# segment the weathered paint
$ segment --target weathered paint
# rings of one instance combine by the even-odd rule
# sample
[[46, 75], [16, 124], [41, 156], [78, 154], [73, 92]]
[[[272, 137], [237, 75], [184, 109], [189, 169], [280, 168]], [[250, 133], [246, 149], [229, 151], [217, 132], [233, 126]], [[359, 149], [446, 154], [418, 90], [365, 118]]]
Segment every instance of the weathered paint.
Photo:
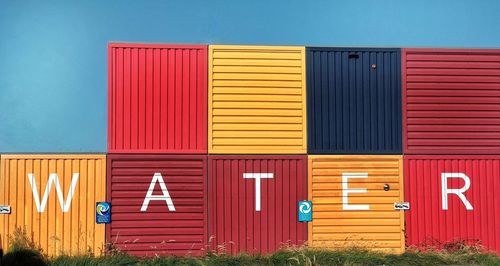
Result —
[[[479, 244], [494, 252], [500, 253], [500, 213], [497, 208], [500, 204], [500, 198], [498, 194], [500, 187], [500, 156], [418, 156], [405, 156], [404, 160], [405, 170], [405, 198], [410, 204], [410, 209], [406, 214], [406, 226], [407, 244], [419, 246], [432, 245], [443, 245], [451, 242], [462, 241], [470, 245]], [[458, 195], [456, 191], [447, 191], [447, 189], [456, 189], [461, 190]], [[463, 195], [462, 199], [459, 194]]]
[[[106, 163], [104, 155], [23, 155], [2, 155], [0, 161], [0, 205], [12, 205], [12, 213], [7, 215], [0, 215], [0, 233], [3, 237], [3, 247], [7, 249], [10, 245], [8, 236], [12, 237], [17, 229], [24, 230], [27, 236], [42, 248], [43, 252], [51, 256], [64, 254], [83, 255], [91, 252], [96, 255], [100, 255], [104, 247], [105, 229], [104, 225], [95, 223], [95, 210], [96, 202], [105, 200], [106, 181], [105, 183]], [[64, 204], [58, 199], [57, 186], [51, 181], [51, 191], [45, 191], [49, 180], [56, 177], [59, 182]], [[30, 183], [30, 175], [37, 187], [36, 191]], [[33, 190], [37, 193], [40, 204], [38, 207]], [[72, 195], [70, 191], [73, 180], [76, 183]], [[45, 207], [43, 200], [44, 196], [48, 196]], [[60, 205], [66, 205], [64, 210]]]
[[370, 48], [337, 48], [307, 47], [307, 80], [308, 122], [308, 154], [402, 154], [401, 83], [401, 76], [400, 49]]
[[209, 96], [208, 139], [209, 153], [244, 154], [306, 154], [306, 114], [305, 47], [271, 46], [246, 46], [212, 45], [209, 49]]
[[[108, 156], [108, 192], [107, 196], [112, 205], [112, 222], [107, 226], [106, 238], [108, 242], [114, 243], [117, 248], [132, 255], [145, 256], [168, 255], [202, 255], [206, 253], [207, 245], [207, 177], [206, 156], [200, 155], [120, 155], [114, 154]], [[148, 202], [145, 198], [149, 195], [157, 196], [168, 194], [171, 200], [155, 198]], [[164, 184], [164, 189], [158, 179], [154, 180], [155, 173], [161, 174]], [[154, 185], [152, 190], [148, 193], [150, 186]]]
[[215, 156], [209, 155], [209, 226], [210, 246], [211, 250], [218, 253], [237, 254], [242, 252], [249, 253], [269, 253], [286, 246], [304, 244], [307, 238], [307, 224], [298, 222], [298, 201], [307, 199], [307, 163], [306, 156], [282, 156], [256, 155], [252, 156], [238, 155], [221, 155]]
[[108, 91], [108, 151], [115, 153], [206, 153], [207, 149], [207, 46], [143, 44], [132, 44], [110, 43], [108, 53]]
[[[313, 201], [313, 220], [309, 225], [309, 233], [308, 240], [309, 246], [324, 248], [344, 248], [353, 246], [396, 253], [404, 253], [404, 215], [403, 211], [394, 210], [394, 203], [403, 201], [403, 181], [402, 156], [378, 155], [367, 156], [355, 155], [336, 156], [330, 155], [318, 155], [316, 156], [309, 156], [308, 175], [309, 200]], [[383, 189], [386, 183], [391, 188], [387, 191]]]
[[489, 154], [498, 154], [500, 147], [500, 102], [498, 98], [500, 94], [500, 50], [458, 49], [403, 49], [403, 92], [404, 150], [405, 154], [468, 154], [472, 155]]

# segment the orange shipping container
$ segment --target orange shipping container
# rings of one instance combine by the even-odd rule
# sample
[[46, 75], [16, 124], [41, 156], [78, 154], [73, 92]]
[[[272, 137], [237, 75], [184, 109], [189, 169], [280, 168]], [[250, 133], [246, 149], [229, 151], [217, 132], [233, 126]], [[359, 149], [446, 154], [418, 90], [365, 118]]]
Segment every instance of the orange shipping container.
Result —
[[381, 155], [363, 156], [338, 156], [320, 155], [318, 156], [309, 156], [308, 186], [309, 192], [309, 198], [313, 203], [313, 220], [309, 225], [308, 246], [326, 248], [360, 247], [394, 253], [404, 253], [404, 211], [394, 210], [394, 203], [403, 201], [403, 177], [402, 156], [385, 156]]
[[208, 125], [208, 149], [210, 154], [303, 154], [307, 153], [306, 128], [306, 93], [305, 70], [305, 48], [290, 46], [256, 46], [210, 45], [209, 50], [209, 97], [208, 104], [209, 108]]
[[3, 243], [1, 243], [4, 248], [9, 249], [9, 240], [18, 229], [24, 230], [27, 236], [43, 249], [43, 252], [51, 256], [66, 254], [72, 255], [93, 253], [98, 256], [101, 252], [104, 244], [104, 225], [95, 224], [95, 208], [96, 202], [105, 200], [105, 174], [106, 168], [105, 155], [1, 155], [0, 190], [0, 205], [6, 205], [11, 206], [11, 214], [0, 214], [0, 233]]

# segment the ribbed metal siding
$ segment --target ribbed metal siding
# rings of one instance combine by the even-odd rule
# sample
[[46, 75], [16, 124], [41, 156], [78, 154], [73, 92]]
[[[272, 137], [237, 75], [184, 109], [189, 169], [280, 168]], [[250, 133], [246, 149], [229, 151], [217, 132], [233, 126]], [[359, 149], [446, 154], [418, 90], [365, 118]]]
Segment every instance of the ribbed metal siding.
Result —
[[[0, 205], [10, 205], [13, 213], [0, 215], [0, 233], [3, 241], [0, 245], [7, 249], [9, 248], [9, 239], [18, 227], [25, 231], [27, 236], [33, 240], [35, 244], [41, 247], [45, 253], [52, 257], [64, 254], [77, 255], [87, 255], [89, 251], [96, 255], [100, 255], [104, 247], [105, 227], [95, 223], [95, 210], [96, 202], [105, 201], [105, 181], [106, 161], [104, 155], [2, 155], [0, 166]], [[33, 191], [28, 178], [28, 174], [33, 174], [39, 198], [41, 203], [44, 196], [49, 177], [53, 173], [57, 174], [64, 201], [67, 201], [74, 173], [79, 173], [71, 203], [67, 212], [63, 212], [56, 191], [56, 186], [52, 183], [47, 203], [43, 212], [39, 212], [33, 196]]]
[[[465, 241], [469, 244], [480, 244], [492, 251], [500, 253], [500, 212], [498, 208], [500, 201], [498, 194], [500, 187], [500, 156], [425, 156], [405, 156], [404, 160], [405, 172], [405, 200], [410, 202], [410, 210], [406, 211], [406, 233], [408, 245], [444, 244], [456, 241]], [[468, 176], [470, 180], [470, 188], [463, 193], [472, 206], [474, 210], [467, 210], [463, 202], [454, 194], [448, 194], [448, 210], [442, 210], [442, 192], [441, 173], [462, 173]], [[449, 189], [461, 189], [466, 183], [460, 178], [449, 178], [447, 183]]]
[[304, 47], [266, 46], [226, 46], [214, 45], [209, 48], [209, 153], [244, 154], [301, 154], [306, 153], [306, 132], [305, 51]]
[[109, 44], [109, 69], [108, 84], [109, 88], [108, 103], [108, 151], [116, 153], [128, 152], [143, 153], [206, 153], [207, 147], [207, 46], [154, 45], [140, 44]]
[[[108, 155], [108, 199], [112, 205], [112, 222], [107, 228], [106, 236], [107, 242], [112, 243], [119, 249], [133, 255], [145, 256], [166, 255], [204, 255], [207, 247], [207, 177], [206, 156], [192, 155]], [[148, 208], [145, 212], [141, 212], [141, 208], [153, 177], [156, 172], [161, 174], [176, 211], [169, 211], [165, 201], [150, 201]], [[163, 195], [159, 184], [156, 183], [153, 195]]]
[[500, 50], [465, 50], [443, 49], [403, 49], [404, 118], [405, 154], [498, 154], [500, 147], [500, 83]]
[[[243, 252], [248, 253], [268, 253], [290, 245], [303, 245], [307, 238], [307, 223], [298, 223], [298, 201], [307, 199], [307, 161], [305, 156], [262, 156], [209, 156], [209, 224], [210, 246], [212, 250], [219, 253], [236, 254]], [[243, 173], [273, 173], [273, 179], [261, 179], [261, 211], [256, 211], [256, 200], [255, 179], [243, 179]]]
[[[309, 246], [324, 248], [337, 248], [358, 247], [389, 252], [404, 253], [404, 215], [403, 211], [394, 210], [394, 203], [403, 201], [403, 181], [402, 156], [391, 156], [387, 155], [371, 156], [348, 155], [342, 156], [317, 155], [309, 157], [309, 185], [309, 198], [313, 203], [313, 220], [309, 225]], [[367, 193], [347, 193], [347, 201], [349, 205], [368, 205], [369, 210], [350, 210], [343, 207], [343, 174], [367, 175], [365, 178], [347, 178], [348, 189], [366, 189]], [[386, 183], [391, 187], [388, 191], [383, 190]]]
[[400, 49], [336, 48], [311, 48], [307, 47], [307, 93], [308, 105], [308, 152], [314, 154], [401, 154], [402, 150], [401, 123], [401, 77]]

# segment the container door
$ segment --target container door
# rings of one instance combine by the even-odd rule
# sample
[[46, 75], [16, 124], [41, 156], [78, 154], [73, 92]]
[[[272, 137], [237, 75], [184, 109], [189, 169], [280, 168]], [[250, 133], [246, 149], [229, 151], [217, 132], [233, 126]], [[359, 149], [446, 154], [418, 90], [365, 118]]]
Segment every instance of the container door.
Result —
[[86, 255], [90, 253], [100, 256], [105, 242], [105, 225], [95, 223], [96, 211], [96, 202], [101, 202], [105, 200], [106, 159], [104, 155], [82, 154], [45, 154], [41, 155], [21, 154], [2, 155], [0, 162], [0, 206], [4, 206], [0, 212], [0, 235], [3, 241], [0, 246], [7, 250], [12, 246], [10, 239], [21, 233], [49, 256], [72, 255]]
[[292, 46], [250, 46], [210, 45], [209, 53], [208, 152], [212, 154], [305, 154], [307, 146], [306, 137], [306, 95], [305, 72], [305, 48]]
[[131, 255], [144, 256], [171, 255], [202, 255], [206, 254], [207, 238], [207, 225], [206, 156], [194, 155], [120, 155], [114, 154], [108, 156], [108, 198], [112, 206], [111, 223], [107, 226], [106, 234], [107, 243], [113, 243], [117, 249]]
[[149, 44], [110, 43], [108, 53], [109, 62], [108, 69], [108, 149], [109, 153], [140, 153], [201, 154], [207, 153], [207, 45], [173, 45]]
[[298, 201], [307, 199], [307, 160], [305, 156], [271, 156], [267, 155], [243, 156], [220, 155], [209, 157], [209, 219], [210, 223], [209, 227], [210, 249], [215, 252], [235, 255], [241, 253], [259, 253], [266, 254], [288, 246], [302, 246], [307, 240], [307, 224], [298, 222]]
[[405, 154], [423, 155], [438, 154], [473, 155], [490, 154], [495, 155], [499, 154], [500, 144], [500, 110], [498, 97], [500, 93], [500, 49], [403, 49], [403, 89], [404, 138]]
[[401, 114], [400, 49], [328, 48], [307, 48], [308, 136], [308, 152], [314, 154], [401, 154]]
[[313, 220], [309, 225], [309, 245], [313, 247], [328, 248], [339, 248], [358, 247], [394, 253], [404, 252], [404, 211], [395, 210], [395, 203], [401, 202], [403, 198], [402, 169], [402, 156], [309, 156], [309, 198], [313, 203]]
[[500, 156], [484, 156], [417, 155], [405, 156], [405, 199], [411, 204], [411, 208], [406, 214], [406, 227], [407, 245], [426, 248], [431, 245], [437, 248], [460, 245], [481, 246], [487, 250], [500, 254], [500, 212], [498, 208], [500, 201], [498, 194], [500, 187]]

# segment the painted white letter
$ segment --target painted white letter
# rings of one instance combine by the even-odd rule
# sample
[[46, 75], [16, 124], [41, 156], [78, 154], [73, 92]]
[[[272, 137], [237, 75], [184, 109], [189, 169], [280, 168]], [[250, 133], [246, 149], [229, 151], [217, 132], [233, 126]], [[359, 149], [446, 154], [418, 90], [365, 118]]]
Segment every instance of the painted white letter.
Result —
[[349, 205], [348, 200], [348, 194], [351, 193], [367, 193], [367, 189], [349, 189], [348, 186], [348, 179], [353, 178], [366, 178], [368, 177], [368, 173], [343, 173], [342, 176], [342, 197], [343, 209], [346, 210], [370, 210], [369, 205], [360, 205], [362, 204], [354, 205]]
[[261, 179], [264, 178], [273, 178], [273, 173], [244, 173], [242, 178], [254, 178], [255, 180], [255, 190], [256, 196], [255, 194], [256, 206], [256, 211], [261, 211]]
[[67, 195], [66, 201], [64, 201], [63, 192], [59, 182], [58, 176], [55, 172], [50, 174], [48, 180], [43, 197], [41, 203], [39, 198], [37, 186], [35, 178], [33, 174], [29, 172], [28, 179], [30, 183], [32, 190], [33, 196], [38, 212], [44, 212], [52, 186], [54, 182], [56, 191], [61, 208], [63, 212], [68, 212], [74, 195], [75, 190], [79, 177], [79, 173], [73, 173], [73, 175], [70, 188]]
[[[150, 201], [153, 200], [157, 200], [166, 201], [167, 206], [169, 211], [176, 211], [172, 200], [170, 196], [167, 188], [165, 184], [162, 176], [161, 173], [154, 173], [153, 177], [146, 195], [144, 199], [143, 204], [141, 208], [141, 212], [146, 212]], [[163, 195], [153, 195], [154, 187], [157, 182], [158, 182], [162, 191]]]
[[[468, 176], [462, 173], [443, 173], [441, 174], [442, 194], [442, 209], [444, 210], [448, 210], [448, 194], [455, 194], [458, 196], [465, 206], [467, 210], [473, 210], [473, 206], [471, 204], [467, 199], [463, 193], [469, 189], [471, 184], [470, 179]], [[447, 182], [448, 177], [449, 178], [460, 178], [464, 180], [465, 184], [462, 188], [458, 189], [448, 189]]]

